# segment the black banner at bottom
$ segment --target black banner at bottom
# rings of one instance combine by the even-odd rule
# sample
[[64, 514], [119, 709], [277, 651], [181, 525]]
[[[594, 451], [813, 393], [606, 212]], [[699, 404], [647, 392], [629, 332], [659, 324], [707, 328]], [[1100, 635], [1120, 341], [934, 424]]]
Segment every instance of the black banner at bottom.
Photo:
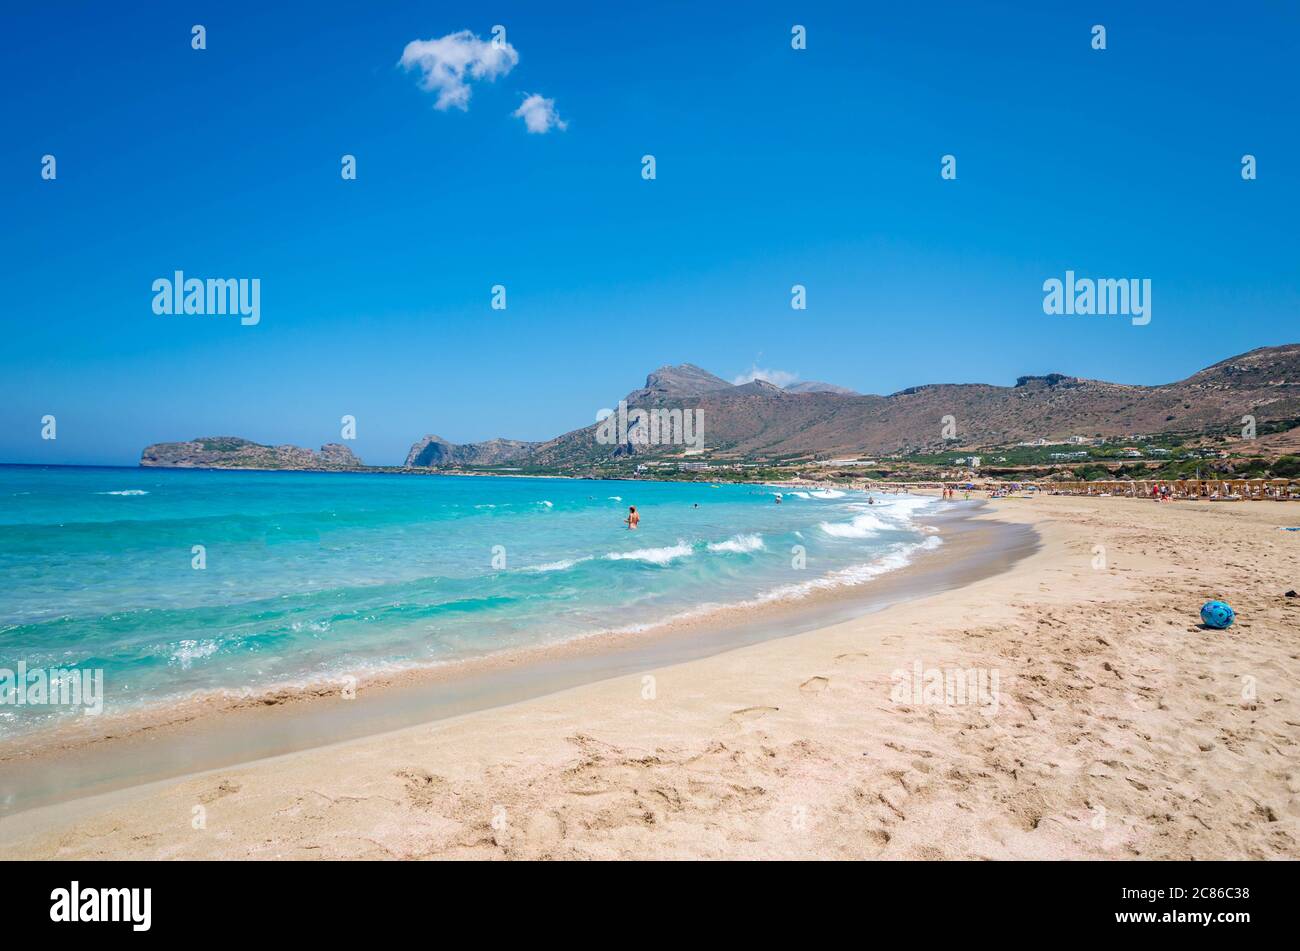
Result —
[[500, 863], [45, 863], [10, 864], [0, 899], [8, 939], [35, 932], [76, 932], [81, 939], [99, 933], [127, 939], [196, 934], [194, 929], [253, 929], [259, 938], [373, 936], [375, 929], [449, 927], [469, 915], [508, 930], [511, 922], [533, 935], [560, 934], [606, 922], [619, 929], [649, 927], [659, 918], [710, 918], [730, 937], [767, 930], [773, 923], [852, 918], [861, 926], [974, 935], [1024, 925], [1036, 929], [1023, 937], [1141, 934], [1231, 940], [1285, 927], [1295, 915], [1286, 904], [1294, 869], [1289, 863], [828, 863], [795, 868], [789, 863], [711, 864], [628, 863], [596, 869], [590, 864], [508, 866]]

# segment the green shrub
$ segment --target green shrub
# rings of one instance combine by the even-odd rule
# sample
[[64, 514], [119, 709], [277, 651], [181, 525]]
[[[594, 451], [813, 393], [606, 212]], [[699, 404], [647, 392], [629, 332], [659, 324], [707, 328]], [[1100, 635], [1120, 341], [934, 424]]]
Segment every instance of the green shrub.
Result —
[[1290, 455], [1283, 455], [1273, 462], [1270, 470], [1273, 477], [1278, 478], [1293, 478], [1300, 477], [1300, 456]]

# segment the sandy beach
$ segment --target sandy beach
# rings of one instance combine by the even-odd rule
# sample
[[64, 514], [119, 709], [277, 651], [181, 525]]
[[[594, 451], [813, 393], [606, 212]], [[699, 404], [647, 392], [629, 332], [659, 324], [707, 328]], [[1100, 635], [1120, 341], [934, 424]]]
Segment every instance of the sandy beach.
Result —
[[[1265, 859], [1300, 857], [1300, 708], [1290, 688], [1300, 676], [1300, 600], [1283, 594], [1300, 586], [1300, 535], [1278, 527], [1300, 524], [1300, 507], [1285, 503], [1205, 503], [1047, 497], [994, 500], [978, 518], [1033, 526], [1042, 547], [1007, 571], [824, 628], [400, 730], [28, 811], [0, 820], [0, 848], [19, 858], [262, 859], [506, 858]], [[982, 691], [958, 704], [913, 685], [916, 672], [966, 670]], [[1201, 628], [1197, 609], [1210, 597], [1232, 602], [1239, 621], [1226, 632]]]

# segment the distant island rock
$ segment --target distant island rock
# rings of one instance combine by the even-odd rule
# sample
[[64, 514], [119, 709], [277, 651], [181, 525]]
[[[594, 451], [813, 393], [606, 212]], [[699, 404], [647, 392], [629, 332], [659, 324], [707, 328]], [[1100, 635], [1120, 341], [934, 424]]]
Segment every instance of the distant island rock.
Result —
[[504, 439], [495, 439], [478, 443], [454, 444], [436, 435], [427, 435], [412, 445], [404, 464], [407, 467], [434, 467], [450, 465], [500, 465], [527, 457], [538, 447], [538, 443]]
[[292, 469], [343, 469], [364, 467], [362, 461], [346, 446], [336, 443], [326, 443], [318, 452], [292, 445], [269, 446], [232, 436], [198, 437], [192, 441], [158, 443], [146, 447], [141, 454], [140, 465], [146, 467], [179, 468]]

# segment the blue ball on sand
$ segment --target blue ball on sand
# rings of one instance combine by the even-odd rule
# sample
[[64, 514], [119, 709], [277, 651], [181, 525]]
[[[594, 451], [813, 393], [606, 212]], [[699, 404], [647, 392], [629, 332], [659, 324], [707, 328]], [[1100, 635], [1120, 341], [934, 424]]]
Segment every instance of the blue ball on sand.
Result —
[[1235, 613], [1232, 607], [1224, 601], [1212, 600], [1205, 603], [1200, 612], [1203, 623], [1210, 628], [1225, 629], [1231, 626], [1235, 619]]

